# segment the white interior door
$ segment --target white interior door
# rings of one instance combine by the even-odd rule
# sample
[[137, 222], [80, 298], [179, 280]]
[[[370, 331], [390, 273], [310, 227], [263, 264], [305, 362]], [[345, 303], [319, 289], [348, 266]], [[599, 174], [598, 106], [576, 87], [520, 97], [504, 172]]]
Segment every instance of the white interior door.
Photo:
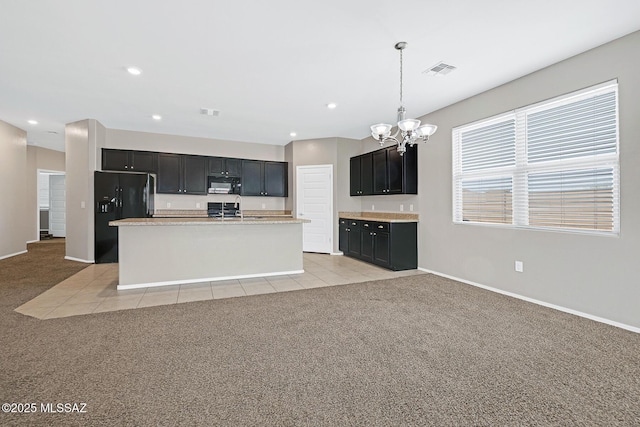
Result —
[[312, 221], [303, 225], [303, 251], [308, 252], [331, 253], [333, 248], [333, 165], [314, 165], [312, 166], [298, 166], [296, 170], [296, 207], [297, 217]]
[[49, 180], [49, 233], [54, 237], [66, 237], [66, 213], [65, 190], [65, 175], [50, 175]]

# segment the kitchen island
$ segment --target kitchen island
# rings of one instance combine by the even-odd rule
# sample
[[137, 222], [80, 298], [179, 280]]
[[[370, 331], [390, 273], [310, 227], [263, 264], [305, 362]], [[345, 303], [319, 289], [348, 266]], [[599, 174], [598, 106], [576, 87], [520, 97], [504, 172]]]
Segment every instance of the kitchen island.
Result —
[[109, 225], [118, 227], [119, 249], [119, 279], [118, 290], [179, 284], [299, 273], [303, 273], [302, 224], [308, 220], [289, 218], [231, 218], [227, 219], [207, 218], [132, 218], [109, 222]]

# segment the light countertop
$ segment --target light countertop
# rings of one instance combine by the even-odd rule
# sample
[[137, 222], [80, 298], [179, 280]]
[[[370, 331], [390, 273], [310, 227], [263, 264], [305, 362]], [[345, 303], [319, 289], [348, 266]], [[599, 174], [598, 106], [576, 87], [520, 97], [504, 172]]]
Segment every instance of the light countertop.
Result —
[[396, 223], [419, 222], [419, 218], [418, 214], [402, 213], [373, 212], [339, 212], [339, 218], [358, 220], [379, 222]]
[[113, 221], [108, 222], [110, 226], [162, 226], [191, 225], [254, 225], [277, 224], [298, 224], [310, 222], [310, 220], [287, 217], [262, 217], [258, 218], [254, 217], [247, 217], [243, 219], [236, 217], [222, 219], [218, 218], [210, 218], [206, 217], [200, 218], [177, 218], [131, 218]]

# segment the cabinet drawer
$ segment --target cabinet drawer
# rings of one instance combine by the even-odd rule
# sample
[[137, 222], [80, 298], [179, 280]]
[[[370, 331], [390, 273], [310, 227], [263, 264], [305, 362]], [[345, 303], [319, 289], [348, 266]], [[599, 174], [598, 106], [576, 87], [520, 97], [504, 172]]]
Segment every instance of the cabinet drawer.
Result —
[[374, 231], [386, 232], [389, 232], [390, 226], [390, 224], [388, 223], [374, 222], [376, 223], [372, 223]]
[[389, 232], [389, 223], [376, 222], [368, 221], [363, 221], [361, 225], [362, 229], [364, 230], [368, 230], [374, 232], [376, 231], [381, 232]]

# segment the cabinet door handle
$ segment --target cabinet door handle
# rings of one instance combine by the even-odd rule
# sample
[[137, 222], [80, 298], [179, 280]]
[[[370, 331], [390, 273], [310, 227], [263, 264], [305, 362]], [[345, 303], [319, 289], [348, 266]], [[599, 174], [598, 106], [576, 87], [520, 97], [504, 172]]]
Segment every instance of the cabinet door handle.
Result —
[[381, 225], [378, 226], [379, 229], [383, 229], [385, 227]]

